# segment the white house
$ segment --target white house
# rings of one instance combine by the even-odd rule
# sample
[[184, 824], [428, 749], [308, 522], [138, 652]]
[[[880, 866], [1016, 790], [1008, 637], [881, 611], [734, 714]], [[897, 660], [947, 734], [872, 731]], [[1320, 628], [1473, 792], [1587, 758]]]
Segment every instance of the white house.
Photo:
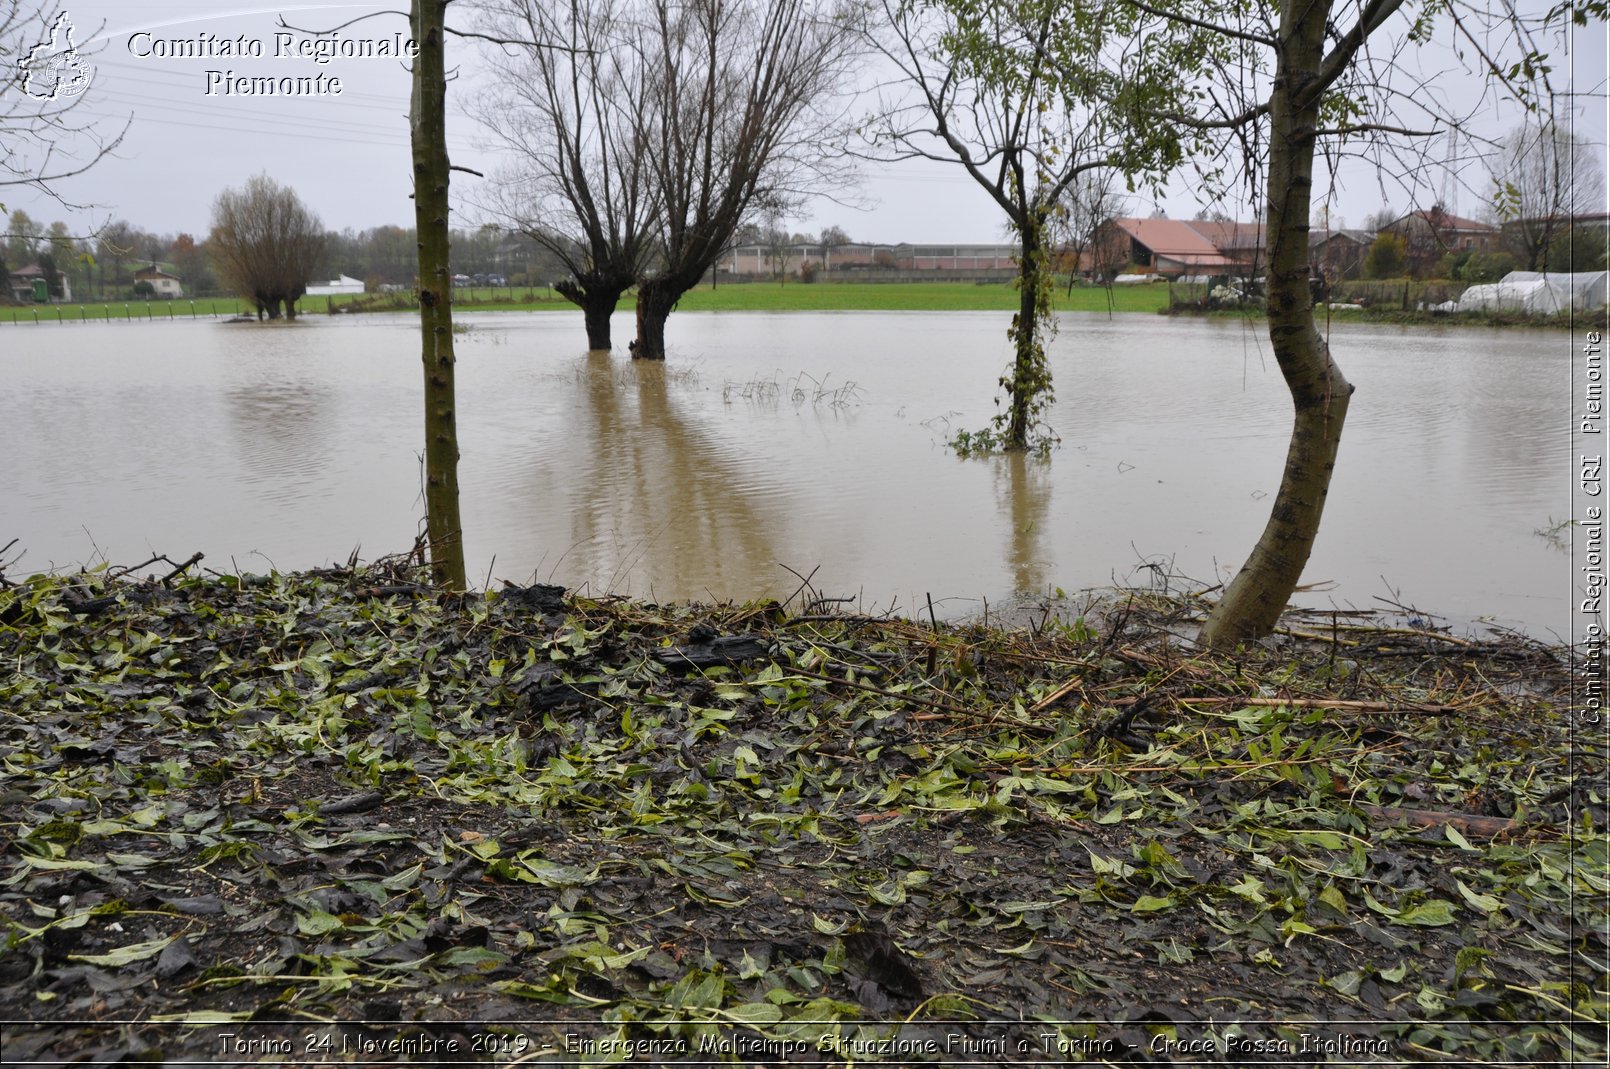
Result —
[[309, 283], [306, 290], [306, 296], [324, 296], [342, 294], [361, 294], [366, 291], [363, 281], [342, 274], [336, 280]]
[[143, 281], [150, 283], [154, 295], [163, 298], [176, 298], [184, 296], [180, 277], [164, 272], [154, 264], [135, 272], [134, 279], [136, 284]]

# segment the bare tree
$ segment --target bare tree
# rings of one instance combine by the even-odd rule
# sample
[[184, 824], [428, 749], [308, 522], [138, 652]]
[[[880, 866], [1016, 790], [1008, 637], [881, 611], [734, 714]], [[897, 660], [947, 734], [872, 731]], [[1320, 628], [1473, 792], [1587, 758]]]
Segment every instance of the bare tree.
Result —
[[8, 232], [6, 236], [6, 257], [10, 262], [22, 265], [29, 263], [37, 254], [41, 238], [41, 231], [38, 223], [22, 209], [16, 209], [11, 214], [7, 223]]
[[1119, 176], [1115, 170], [1097, 170], [1086, 173], [1068, 187], [1048, 218], [1048, 240], [1061, 258], [1065, 259], [1069, 274], [1068, 291], [1072, 292], [1076, 278], [1081, 274], [1100, 279], [1107, 273], [1108, 264], [1104, 263], [1103, 247], [1097, 238], [1102, 226], [1123, 213], [1123, 204], [1115, 189]]
[[106, 267], [109, 262], [112, 266], [111, 286], [115, 289], [122, 284], [124, 263], [134, 254], [138, 230], [125, 219], [118, 219], [104, 225], [95, 236], [95, 253], [100, 287], [103, 297], [107, 289]]
[[833, 250], [852, 244], [852, 240], [846, 231], [835, 225], [830, 225], [823, 228], [820, 233], [819, 242], [823, 251], [823, 271], [830, 271], [832, 267], [832, 256]]
[[661, 206], [657, 258], [638, 280], [636, 358], [664, 359], [665, 323], [682, 294], [693, 288], [724, 252], [754, 204], [788, 204], [806, 192], [831, 188], [845, 179], [836, 168], [840, 116], [833, 106], [847, 86], [847, 61], [855, 41], [855, 10], [835, 0], [643, 0], [644, 27], [625, 43], [645, 73], [644, 85], [652, 119], [647, 149]]
[[554, 288], [583, 310], [590, 349], [611, 348], [610, 318], [621, 296], [644, 270], [653, 249], [658, 204], [645, 145], [647, 100], [642, 67], [630, 49], [620, 47], [621, 38], [632, 31], [629, 0], [493, 0], [484, 6], [483, 22], [488, 33], [501, 41], [490, 62], [498, 77], [497, 90], [475, 108], [480, 121], [518, 158], [489, 207], [499, 218], [555, 255], [570, 274]]
[[1371, 233], [1378, 233], [1402, 217], [1389, 203], [1376, 211], [1367, 215], [1364, 222], [1364, 228]]
[[1543, 270], [1554, 240], [1571, 229], [1573, 216], [1603, 210], [1604, 176], [1592, 146], [1552, 120], [1541, 124], [1518, 126], [1505, 137], [1490, 167], [1494, 189], [1493, 204], [1500, 222], [1505, 223], [1505, 246], [1527, 270]]
[[767, 209], [762, 216], [764, 221], [762, 225], [763, 243], [775, 278], [783, 285], [786, 281], [787, 258], [790, 245], [790, 234], [785, 225], [786, 220], [780, 208], [774, 206]]
[[127, 122], [114, 134], [101, 129], [93, 118], [81, 118], [76, 109], [85, 101], [94, 76], [88, 55], [78, 50], [75, 27], [60, 3], [29, 3], [22, 0], [0, 0], [0, 194], [6, 187], [23, 186], [36, 188], [60, 200], [55, 183], [85, 172], [117, 147], [127, 129]]
[[263, 173], [251, 178], [241, 190], [227, 189], [215, 200], [208, 249], [216, 270], [225, 285], [254, 305], [260, 316], [296, 318], [296, 305], [324, 254], [325, 232], [317, 216], [303, 205], [293, 190], [279, 185]]
[[[874, 155], [883, 159], [923, 158], [959, 164], [1005, 213], [1017, 244], [1019, 307], [1010, 330], [1015, 352], [1013, 365], [999, 382], [1009, 401], [992, 430], [961, 433], [953, 443], [959, 451], [1006, 449], [1047, 448], [1056, 440], [1042, 418], [1055, 397], [1043, 347], [1056, 326], [1049, 307], [1052, 276], [1048, 228], [1058, 203], [1081, 176], [1094, 171], [1160, 172], [1179, 157], [1174, 128], [1153, 123], [1145, 131], [1132, 124], [1123, 100], [1097, 100], [1085, 70], [1131, 37], [1136, 20], [1070, 0], [1012, 0], [998, 4], [956, 0], [914, 5], [898, 0], [882, 0], [882, 19], [868, 25], [867, 39], [899, 72], [898, 82], [863, 129]], [[1133, 72], [1136, 93], [1166, 93], [1177, 73], [1144, 66]]]

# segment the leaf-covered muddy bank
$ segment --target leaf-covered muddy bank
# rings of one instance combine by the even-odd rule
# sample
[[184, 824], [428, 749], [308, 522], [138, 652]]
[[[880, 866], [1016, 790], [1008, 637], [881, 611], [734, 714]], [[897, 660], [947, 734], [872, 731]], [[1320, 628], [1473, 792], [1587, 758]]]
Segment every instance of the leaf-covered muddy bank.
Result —
[[1010, 632], [838, 615], [825, 605], [670, 606], [565, 597], [545, 586], [453, 598], [397, 567], [137, 582], [100, 573], [34, 577], [0, 589], [0, 697], [7, 711], [0, 740], [0, 990], [7, 1059], [523, 1061], [946, 1062], [1368, 1062], [1452, 1057], [1528, 1063], [1603, 1056], [1607, 1015], [1603, 736], [1571, 720], [1566, 654], [1514, 637], [1484, 642], [1335, 615], [1289, 619], [1277, 641], [1235, 658], [1192, 653], [1199, 603], [1128, 594], [1073, 624]]

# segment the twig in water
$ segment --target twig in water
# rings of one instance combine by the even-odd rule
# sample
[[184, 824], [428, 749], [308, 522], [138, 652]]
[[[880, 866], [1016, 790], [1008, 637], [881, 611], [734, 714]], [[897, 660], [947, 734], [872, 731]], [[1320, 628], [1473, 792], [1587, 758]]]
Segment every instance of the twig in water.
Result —
[[[937, 650], [938, 646], [936, 640], [935, 644], [931, 645], [928, 652], [927, 675], [931, 679], [935, 676], [937, 667]], [[932, 601], [931, 592], [927, 592], [927, 604], [932, 629], [937, 638], [938, 628]]]

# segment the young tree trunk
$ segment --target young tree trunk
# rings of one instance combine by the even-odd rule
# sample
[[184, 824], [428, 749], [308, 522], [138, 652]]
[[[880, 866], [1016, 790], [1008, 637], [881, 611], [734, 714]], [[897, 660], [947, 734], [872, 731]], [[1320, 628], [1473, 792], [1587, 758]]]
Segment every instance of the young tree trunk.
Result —
[[1019, 308], [1014, 322], [1015, 356], [1011, 379], [1007, 386], [1010, 397], [1010, 408], [1006, 447], [1011, 450], [1027, 449], [1032, 403], [1037, 390], [1038, 338], [1037, 308], [1041, 269], [1038, 227], [1031, 208], [1019, 230]]
[[450, 298], [452, 276], [449, 264], [449, 188], [450, 166], [445, 137], [444, 11], [447, 0], [412, 0], [411, 26], [419, 50], [414, 62], [411, 116], [424, 394], [427, 533], [433, 582], [454, 590], [464, 590], [466, 579], [459, 501], [454, 365], [455, 361]]
[[1315, 325], [1309, 280], [1308, 241], [1319, 94], [1308, 92], [1318, 75], [1331, 3], [1285, 0], [1279, 35], [1282, 45], [1271, 95], [1267, 233], [1270, 244], [1267, 301], [1272, 348], [1292, 398], [1296, 413], [1285, 468], [1267, 525], [1254, 549], [1205, 623], [1201, 637], [1207, 647], [1224, 651], [1271, 634], [1296, 587], [1316, 539], [1352, 390]]
[[685, 289], [669, 278], [659, 277], [639, 284], [636, 306], [637, 337], [632, 347], [632, 356], [637, 359], [665, 360], [664, 332], [666, 320]]

